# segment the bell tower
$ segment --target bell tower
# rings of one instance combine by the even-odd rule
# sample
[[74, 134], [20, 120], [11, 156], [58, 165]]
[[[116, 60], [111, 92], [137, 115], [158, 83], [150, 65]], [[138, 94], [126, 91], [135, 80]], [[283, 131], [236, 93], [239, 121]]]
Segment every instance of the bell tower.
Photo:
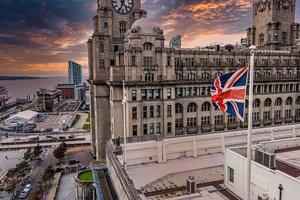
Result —
[[105, 149], [106, 143], [111, 137], [111, 129], [110, 88], [110, 73], [114, 67], [116, 62], [115, 60], [117, 52], [122, 52], [124, 44], [125, 33], [132, 28], [131, 27], [136, 20], [146, 16], [146, 11], [141, 9], [141, 0], [97, 0], [97, 12], [93, 19], [94, 32], [91, 38], [88, 42], [89, 77], [91, 96], [91, 120], [92, 142], [92, 151], [97, 160], [105, 160]]
[[253, 4], [253, 26], [247, 30], [248, 39], [250, 45], [254, 45], [262, 49], [268, 49], [272, 50], [281, 49], [291, 49], [294, 44], [295, 33], [293, 31], [295, 24], [295, 0], [255, 0]]

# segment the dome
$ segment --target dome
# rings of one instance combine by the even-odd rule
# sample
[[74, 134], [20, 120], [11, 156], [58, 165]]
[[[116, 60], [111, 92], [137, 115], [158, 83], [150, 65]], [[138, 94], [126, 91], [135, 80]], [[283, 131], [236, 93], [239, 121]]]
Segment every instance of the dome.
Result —
[[138, 20], [133, 23], [132, 28], [135, 27], [139, 26], [140, 28], [141, 26], [142, 32], [143, 33], [153, 33], [153, 30], [154, 26], [152, 26], [153, 24], [151, 21], [146, 18], [142, 18]]

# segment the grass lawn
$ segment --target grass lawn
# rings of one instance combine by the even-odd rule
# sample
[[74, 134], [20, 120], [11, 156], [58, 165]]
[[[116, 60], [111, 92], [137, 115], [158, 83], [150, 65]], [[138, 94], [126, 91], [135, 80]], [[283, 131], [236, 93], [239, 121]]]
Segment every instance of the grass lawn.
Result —
[[90, 123], [86, 123], [84, 124], [82, 129], [85, 130], [89, 130], [90, 128]]
[[84, 181], [93, 181], [93, 175], [91, 170], [90, 170], [83, 172], [78, 175], [78, 179]]
[[77, 114], [75, 119], [72, 125], [73, 128], [76, 124], [77, 124], [80, 119], [81, 116]]

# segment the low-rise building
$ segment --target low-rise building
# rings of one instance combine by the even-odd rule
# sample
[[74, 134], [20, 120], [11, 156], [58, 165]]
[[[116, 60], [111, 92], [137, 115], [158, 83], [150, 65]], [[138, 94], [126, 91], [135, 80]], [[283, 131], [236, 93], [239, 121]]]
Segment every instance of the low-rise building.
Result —
[[5, 107], [6, 103], [7, 102], [9, 98], [8, 93], [8, 91], [5, 87], [1, 86], [0, 87], [0, 109], [3, 109]]
[[64, 99], [73, 99], [79, 101], [84, 101], [85, 99], [85, 94], [87, 90], [86, 84], [81, 84], [77, 85], [73, 84], [58, 84], [56, 87], [56, 89], [61, 91], [61, 97]]
[[56, 110], [60, 105], [62, 100], [61, 95], [61, 91], [56, 89], [56, 90], [39, 89], [41, 90], [37, 92], [38, 101], [37, 102], [36, 108], [38, 111], [42, 111], [51, 112]]
[[7, 125], [16, 124], [21, 125], [34, 124], [38, 115], [38, 113], [30, 110], [25, 110], [27, 111], [20, 112], [10, 117], [3, 122]]
[[[274, 199], [281, 200], [287, 200], [298, 199], [298, 196], [300, 188], [300, 138], [294, 138], [292, 139], [288, 139], [264, 142], [261, 143], [253, 147], [253, 151], [251, 167], [251, 199], [264, 200]], [[247, 165], [247, 149], [243, 147], [244, 148], [239, 148], [227, 149], [225, 153], [225, 186], [236, 195], [245, 200], [245, 193], [247, 185], [246, 181], [247, 175], [246, 167]]]

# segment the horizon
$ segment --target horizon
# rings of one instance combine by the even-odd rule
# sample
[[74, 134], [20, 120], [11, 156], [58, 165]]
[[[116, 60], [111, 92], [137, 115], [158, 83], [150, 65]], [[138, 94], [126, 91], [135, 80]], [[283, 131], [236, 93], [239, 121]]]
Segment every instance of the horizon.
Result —
[[[0, 61], [1, 74], [8, 76], [32, 76], [63, 77], [67, 76], [68, 60], [73, 60], [82, 65], [84, 76], [87, 76], [87, 48], [86, 43], [93, 31], [92, 18], [96, 13], [96, 0], [66, 0], [62, 2], [58, 0], [34, 1], [26, 2], [18, 0], [10, 0], [12, 1], [0, 2], [0, 44], [3, 48], [0, 51]], [[145, 27], [144, 32], [148, 32], [148, 29], [158, 25], [164, 32], [167, 45], [172, 36], [178, 34], [182, 35], [182, 39], [183, 47], [193, 48], [199, 46], [205, 46], [213, 43], [228, 44], [234, 44], [242, 38], [246, 36], [246, 28], [252, 26], [252, 1], [248, 0], [193, 0], [189, 1], [185, 0], [175, 0], [171, 1], [155, 0], [142, 0], [142, 8], [148, 11], [147, 18], [136, 22], [134, 25], [141, 24]], [[298, 2], [296, 12], [296, 22], [299, 22], [300, 5]], [[76, 15], [73, 14], [76, 9]]]

